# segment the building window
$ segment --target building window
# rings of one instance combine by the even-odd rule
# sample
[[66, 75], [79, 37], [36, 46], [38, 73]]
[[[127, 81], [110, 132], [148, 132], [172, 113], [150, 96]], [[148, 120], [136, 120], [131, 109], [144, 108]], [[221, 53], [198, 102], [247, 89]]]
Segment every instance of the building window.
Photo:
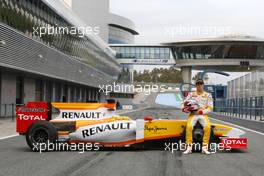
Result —
[[109, 43], [112, 44], [125, 44], [134, 43], [134, 35], [131, 33], [125, 30], [118, 28], [117, 27], [109, 26]]

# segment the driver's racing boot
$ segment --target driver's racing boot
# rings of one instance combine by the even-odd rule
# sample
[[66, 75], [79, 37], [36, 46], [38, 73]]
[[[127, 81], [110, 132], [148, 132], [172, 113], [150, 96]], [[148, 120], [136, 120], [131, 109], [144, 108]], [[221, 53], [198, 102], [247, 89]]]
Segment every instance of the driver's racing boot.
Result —
[[208, 151], [208, 146], [203, 146], [202, 148], [202, 152], [203, 154], [210, 155], [212, 153]]
[[188, 145], [187, 148], [183, 153], [185, 155], [193, 153], [192, 152], [192, 145]]

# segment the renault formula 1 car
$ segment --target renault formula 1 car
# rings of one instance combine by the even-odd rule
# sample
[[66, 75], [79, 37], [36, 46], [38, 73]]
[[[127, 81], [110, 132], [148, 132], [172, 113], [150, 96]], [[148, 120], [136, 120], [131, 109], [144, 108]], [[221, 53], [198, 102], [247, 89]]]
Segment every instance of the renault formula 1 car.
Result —
[[[154, 143], [162, 146], [162, 142], [172, 140], [170, 141], [175, 141], [178, 139], [183, 139], [185, 135], [186, 120], [166, 119], [154, 119], [150, 117], [141, 118], [134, 120], [128, 117], [115, 115], [116, 104], [114, 100], [108, 100], [108, 103], [62, 103], [30, 102], [25, 105], [27, 106], [20, 106], [16, 108], [17, 131], [20, 135], [25, 135], [27, 143], [31, 149], [37, 144], [41, 144], [49, 142], [80, 143], [97, 143], [102, 146], [107, 147], [138, 146], [148, 148], [152, 148]], [[240, 138], [245, 132], [241, 130], [230, 126], [213, 123], [211, 125], [211, 141], [218, 143], [224, 143], [225, 147], [227, 144], [233, 148], [248, 148], [243, 142], [244, 138]], [[198, 124], [194, 127], [193, 134], [194, 141], [198, 142], [202, 142], [203, 132], [202, 127]], [[56, 109], [57, 115], [53, 115]], [[243, 144], [241, 146], [241, 139]]]

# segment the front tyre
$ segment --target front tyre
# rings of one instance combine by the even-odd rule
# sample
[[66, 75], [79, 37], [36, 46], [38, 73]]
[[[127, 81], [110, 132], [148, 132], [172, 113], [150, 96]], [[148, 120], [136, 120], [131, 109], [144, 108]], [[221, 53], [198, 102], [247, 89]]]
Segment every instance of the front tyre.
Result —
[[26, 140], [29, 147], [34, 151], [47, 151], [49, 146], [47, 145], [50, 144], [55, 144], [57, 140], [58, 136], [58, 134], [57, 130], [54, 125], [53, 125], [47, 121], [37, 121], [31, 125], [26, 135]]

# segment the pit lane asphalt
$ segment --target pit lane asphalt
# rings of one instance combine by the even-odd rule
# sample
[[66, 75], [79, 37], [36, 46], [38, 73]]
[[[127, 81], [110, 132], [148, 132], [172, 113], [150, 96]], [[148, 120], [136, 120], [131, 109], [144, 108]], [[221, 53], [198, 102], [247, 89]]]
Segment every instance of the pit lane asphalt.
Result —
[[[77, 176], [81, 175], [98, 176], [124, 176], [142, 176], [162, 176], [166, 175], [177, 176], [177, 175], [188, 176], [196, 175], [203, 176], [222, 176], [226, 175], [239, 176], [264, 176], [264, 136], [262, 135], [247, 131], [246, 137], [249, 139], [249, 149], [246, 151], [220, 152], [207, 156], [199, 153], [195, 153], [185, 156], [180, 151], [172, 153], [168, 151], [160, 150], [120, 150], [118, 151], [110, 150], [95, 152], [88, 151], [81, 153], [70, 151], [66, 151], [39, 153], [30, 151], [26, 144], [25, 138], [21, 136], [11, 138], [0, 141], [0, 176], [44, 176], [48, 175], [53, 176], [62, 176], [66, 175]], [[134, 119], [146, 116], [152, 116], [156, 118], [172, 118], [183, 119], [187, 116], [180, 111], [170, 108], [162, 108], [154, 107], [142, 111], [129, 113], [127, 115]]]

